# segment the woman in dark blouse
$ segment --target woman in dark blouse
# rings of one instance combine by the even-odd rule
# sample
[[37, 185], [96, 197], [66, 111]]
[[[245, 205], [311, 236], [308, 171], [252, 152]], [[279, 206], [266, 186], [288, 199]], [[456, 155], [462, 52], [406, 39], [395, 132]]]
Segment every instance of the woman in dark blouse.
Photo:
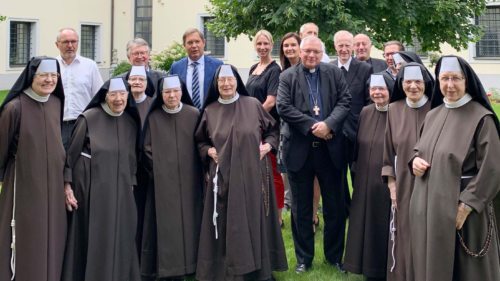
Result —
[[[272, 35], [266, 30], [259, 30], [256, 34], [253, 40], [254, 46], [259, 58], [259, 62], [251, 67], [249, 73], [249, 77], [246, 86], [249, 95], [258, 99], [262, 104], [265, 110], [270, 113], [277, 122], [275, 123], [279, 125], [279, 117], [275, 106], [280, 74], [281, 70], [278, 64], [271, 58], [271, 54], [273, 43]], [[281, 210], [284, 206], [284, 186], [283, 181], [277, 169], [276, 155], [270, 152], [271, 161], [273, 170], [273, 174], [277, 204], [279, 211], [279, 223], [282, 224]]]

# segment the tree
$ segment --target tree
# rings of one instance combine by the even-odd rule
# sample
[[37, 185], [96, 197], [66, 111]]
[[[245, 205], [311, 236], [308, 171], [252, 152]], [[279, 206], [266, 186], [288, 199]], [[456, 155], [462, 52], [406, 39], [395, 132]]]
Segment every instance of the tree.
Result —
[[446, 42], [456, 49], [466, 48], [469, 42], [479, 40], [483, 33], [481, 27], [474, 24], [473, 19], [484, 12], [486, 0], [381, 0], [373, 1], [367, 0], [210, 0], [211, 5], [208, 9], [214, 20], [207, 27], [216, 34], [230, 39], [246, 33], [250, 37], [262, 28], [267, 29], [277, 38], [290, 31], [297, 31], [301, 24], [308, 22], [314, 22], [319, 26], [321, 38], [331, 50], [333, 43], [333, 34], [337, 31], [343, 29], [356, 33], [364, 33], [370, 36], [376, 46], [380, 47], [383, 42], [391, 40], [397, 40], [410, 45], [417, 39], [424, 51], [436, 51], [440, 49], [440, 44]]

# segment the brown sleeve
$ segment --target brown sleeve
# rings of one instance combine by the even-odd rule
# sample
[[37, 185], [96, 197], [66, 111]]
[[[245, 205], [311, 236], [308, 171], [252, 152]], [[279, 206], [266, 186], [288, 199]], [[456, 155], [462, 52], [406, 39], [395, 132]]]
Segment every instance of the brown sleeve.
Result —
[[279, 126], [275, 126], [276, 122], [272, 116], [261, 107], [258, 108], [259, 111], [262, 133], [262, 142], [265, 143], [269, 143], [274, 151], [276, 151], [278, 147], [279, 143]]
[[4, 178], [5, 170], [10, 157], [14, 154], [17, 146], [17, 140], [19, 132], [20, 120], [20, 104], [18, 99], [14, 99], [5, 106], [3, 110], [0, 114], [0, 149], [0, 182], [3, 182]]
[[475, 161], [478, 172], [470, 181], [460, 195], [459, 200], [472, 207], [477, 212], [482, 212], [486, 205], [494, 199], [500, 190], [500, 166], [497, 161], [500, 157], [500, 141], [497, 129], [493, 120], [492, 116], [488, 115], [482, 119], [476, 130], [473, 146], [476, 151], [476, 157]]
[[390, 176], [395, 178], [396, 177], [394, 168], [396, 164], [395, 159], [396, 155], [393, 143], [390, 116], [391, 112], [389, 108], [387, 115], [387, 120], [385, 134], [384, 144], [383, 163], [381, 174], [383, 178], [384, 182], [388, 182], [387, 177]]
[[195, 132], [195, 140], [197, 144], [198, 148], [199, 154], [203, 163], [206, 164], [209, 159], [208, 153], [208, 149], [213, 146], [210, 140], [210, 139], [207, 126], [207, 118], [206, 113], [203, 113], [202, 117]]
[[84, 117], [80, 116], [77, 120], [75, 124], [66, 154], [66, 159], [64, 171], [64, 181], [71, 183], [72, 181], [72, 171], [74, 166], [81, 155], [86, 139], [88, 139], [87, 126], [86, 120]]

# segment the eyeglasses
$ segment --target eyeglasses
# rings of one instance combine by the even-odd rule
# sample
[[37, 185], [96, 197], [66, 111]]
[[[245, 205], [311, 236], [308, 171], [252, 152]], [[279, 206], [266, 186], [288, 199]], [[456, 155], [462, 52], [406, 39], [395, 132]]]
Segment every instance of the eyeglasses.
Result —
[[390, 56], [392, 56], [397, 52], [390, 52], [388, 53], [383, 53], [383, 57], [386, 58]]
[[224, 84], [226, 82], [233, 82], [237, 79], [234, 77], [224, 77], [222, 78], [218, 78], [217, 80], [219, 84]]
[[446, 83], [451, 81], [454, 84], [458, 83], [465, 79], [464, 77], [453, 76], [451, 77], [440, 77], [439, 80], [441, 83]]
[[301, 49], [301, 51], [308, 55], [313, 54], [317, 55], [323, 52], [321, 50], [305, 49]]
[[148, 52], [144, 51], [139, 51], [131, 53], [131, 56], [135, 57], [144, 56], [148, 54]]
[[55, 80], [60, 76], [59, 73], [46, 72], [42, 72], [40, 73], [36, 73], [36, 77], [37, 76], [43, 79], [49, 79], [49, 78], [53, 80]]
[[415, 83], [415, 85], [419, 86], [424, 84], [424, 81], [422, 80], [405, 80], [402, 82], [406, 85], [410, 85], [414, 83]]
[[60, 41], [60, 43], [64, 44], [62, 45], [67, 45], [71, 44], [74, 45], [78, 44], [79, 41], [77, 40], [66, 40], [64, 41]]

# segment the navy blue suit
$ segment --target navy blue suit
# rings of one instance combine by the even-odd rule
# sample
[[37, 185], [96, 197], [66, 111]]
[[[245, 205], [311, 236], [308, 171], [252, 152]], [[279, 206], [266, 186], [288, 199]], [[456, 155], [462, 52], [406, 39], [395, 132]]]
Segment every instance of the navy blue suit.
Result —
[[[205, 67], [204, 72], [204, 87], [203, 85], [204, 92], [204, 99], [206, 99], [207, 95], [209, 89], [216, 71], [219, 66], [223, 64], [221, 60], [204, 55], [204, 60]], [[170, 69], [169, 73], [179, 75], [179, 76], [183, 83], [188, 84], [186, 83], [188, 64], [188, 58], [186, 57], [180, 60], [173, 63]], [[204, 100], [203, 103], [204, 105]]]

